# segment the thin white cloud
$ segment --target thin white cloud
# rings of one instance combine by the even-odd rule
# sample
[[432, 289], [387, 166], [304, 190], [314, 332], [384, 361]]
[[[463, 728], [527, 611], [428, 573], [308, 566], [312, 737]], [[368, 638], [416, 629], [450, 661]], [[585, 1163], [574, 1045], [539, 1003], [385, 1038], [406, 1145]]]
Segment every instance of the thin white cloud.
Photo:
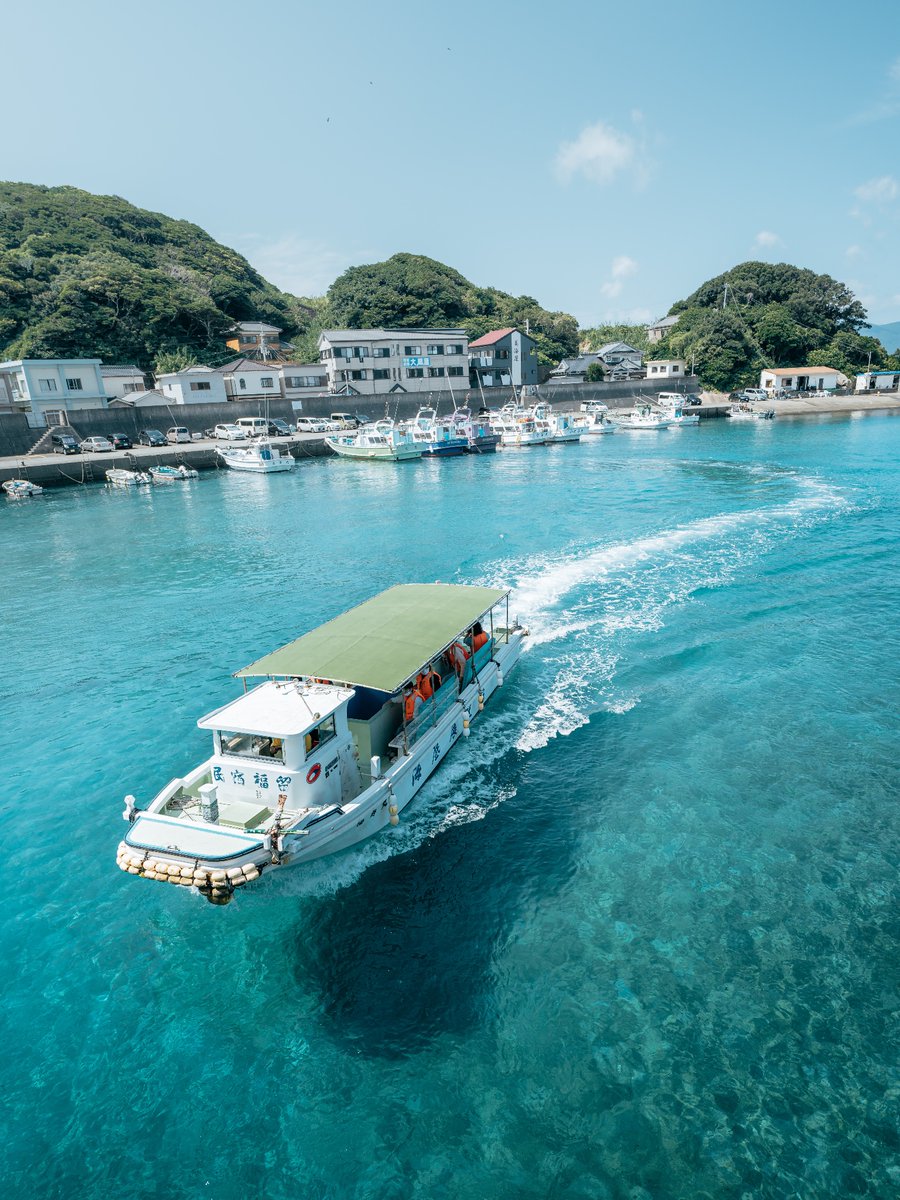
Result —
[[621, 294], [625, 281], [638, 270], [638, 262], [626, 255], [621, 255], [614, 258], [611, 265], [609, 278], [600, 287], [600, 294], [609, 299], [613, 299]]
[[854, 193], [862, 202], [882, 204], [889, 203], [900, 195], [900, 185], [891, 175], [884, 175], [867, 181], [854, 188]]
[[862, 248], [857, 244], [852, 244], [845, 249], [845, 256], [849, 259], [854, 259], [858, 257], [862, 254]]
[[867, 108], [849, 117], [843, 122], [844, 126], [867, 124], [890, 118], [900, 113], [900, 55], [889, 64], [880, 96]]
[[298, 296], [321, 296], [336, 278], [348, 267], [356, 263], [370, 261], [372, 252], [360, 251], [350, 255], [336, 251], [316, 240], [304, 238], [290, 233], [273, 238], [257, 233], [247, 233], [233, 238], [235, 246], [265, 278], [283, 290]]
[[557, 178], [566, 184], [579, 175], [597, 184], [606, 185], [625, 172], [640, 174], [645, 168], [639, 157], [637, 145], [633, 137], [602, 121], [598, 121], [583, 128], [574, 141], [564, 141], [558, 149], [554, 165]]
[[781, 239], [777, 234], [767, 230], [762, 230], [756, 235], [755, 242], [756, 246], [760, 248], [771, 248], [780, 243]]

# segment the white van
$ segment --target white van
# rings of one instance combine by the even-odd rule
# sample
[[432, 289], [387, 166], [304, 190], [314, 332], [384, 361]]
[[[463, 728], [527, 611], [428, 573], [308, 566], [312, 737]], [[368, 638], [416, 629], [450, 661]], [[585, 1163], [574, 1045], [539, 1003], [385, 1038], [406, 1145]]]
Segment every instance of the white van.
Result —
[[189, 443], [191, 440], [191, 434], [187, 427], [174, 426], [167, 429], [166, 434], [166, 439], [169, 444]]
[[250, 438], [267, 435], [268, 431], [268, 421], [260, 417], [240, 417], [235, 423], [240, 429], [244, 430], [246, 436]]

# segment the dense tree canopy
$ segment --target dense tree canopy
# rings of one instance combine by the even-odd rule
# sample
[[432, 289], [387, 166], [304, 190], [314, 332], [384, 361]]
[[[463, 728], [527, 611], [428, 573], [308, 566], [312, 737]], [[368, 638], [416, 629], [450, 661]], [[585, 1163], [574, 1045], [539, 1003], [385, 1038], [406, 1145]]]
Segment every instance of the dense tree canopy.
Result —
[[527, 325], [538, 346], [539, 360], [548, 368], [577, 350], [579, 338], [576, 319], [567, 313], [546, 311], [530, 296], [515, 297], [493, 288], [475, 286], [452, 268], [425, 256], [397, 253], [385, 262], [350, 268], [332, 284], [327, 294], [327, 315], [333, 326], [354, 328], [377, 327], [449, 326], [463, 328], [473, 339], [499, 327], [514, 326], [524, 330]]
[[199, 227], [137, 208], [118, 197], [94, 195], [71, 187], [49, 188], [26, 184], [0, 183], [0, 357], [98, 356], [108, 361], [132, 361], [148, 369], [162, 353], [185, 352], [198, 358], [224, 357], [224, 334], [235, 320], [260, 319], [279, 325], [289, 336], [302, 327], [296, 303], [262, 278], [242, 256], [216, 242]]
[[874, 366], [887, 361], [885, 349], [875, 340], [859, 333], [866, 320], [866, 311], [847, 286], [829, 277], [783, 263], [745, 262], [701, 285], [692, 295], [672, 306], [671, 313], [679, 315], [679, 321], [653, 350], [657, 357], [679, 357], [694, 362], [705, 385], [726, 390], [755, 383], [762, 368], [813, 365], [828, 365], [849, 374], [866, 367], [870, 355]]
[[608, 324], [582, 329], [580, 335], [581, 349], [588, 352], [595, 352], [603, 346], [614, 342], [621, 341], [647, 354], [653, 349], [649, 342], [646, 325], [623, 324]]

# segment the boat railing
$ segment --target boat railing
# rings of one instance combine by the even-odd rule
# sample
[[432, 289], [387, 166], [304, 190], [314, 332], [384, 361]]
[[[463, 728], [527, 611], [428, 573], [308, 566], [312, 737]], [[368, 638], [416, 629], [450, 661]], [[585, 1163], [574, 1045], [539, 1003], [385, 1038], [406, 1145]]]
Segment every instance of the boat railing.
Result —
[[409, 745], [413, 744], [421, 734], [436, 725], [440, 719], [457, 700], [459, 688], [455, 675], [450, 679], [446, 679], [441, 686], [429, 699], [424, 701], [412, 719], [406, 723], [405, 730], [406, 740]]

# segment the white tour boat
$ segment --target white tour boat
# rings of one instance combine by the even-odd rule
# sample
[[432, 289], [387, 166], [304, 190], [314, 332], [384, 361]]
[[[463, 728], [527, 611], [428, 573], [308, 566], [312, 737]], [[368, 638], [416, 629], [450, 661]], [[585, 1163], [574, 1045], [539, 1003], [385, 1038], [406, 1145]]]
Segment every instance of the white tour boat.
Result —
[[668, 428], [671, 420], [663, 414], [652, 410], [651, 406], [645, 404], [623, 412], [616, 412], [612, 417], [620, 429], [631, 430], [655, 430]]
[[392, 421], [383, 420], [372, 424], [366, 425], [354, 432], [325, 438], [325, 442], [332, 451], [341, 457], [370, 460], [395, 461], [404, 461], [421, 458], [423, 453], [422, 446], [416, 444], [409, 433], [395, 427]]
[[104, 473], [108, 482], [112, 487], [127, 488], [137, 485], [147, 485], [151, 483], [151, 477], [148, 472], [129, 470], [121, 468], [111, 468]]
[[42, 495], [44, 491], [42, 487], [25, 479], [11, 479], [3, 482], [0, 486], [8, 498], [14, 500], [19, 500]]
[[[434, 583], [395, 586], [237, 672], [238, 677], [266, 680], [198, 721], [198, 726], [213, 733], [213, 754], [185, 775], [170, 782], [144, 809], [127, 795], [123, 815], [130, 827], [116, 854], [119, 867], [128, 873], [198, 889], [211, 903], [228, 903], [235, 889], [272, 870], [299, 865], [347, 848], [397, 822], [401, 813], [458, 740], [469, 736], [469, 726], [518, 660], [527, 631], [509, 620], [508, 590]], [[431, 670], [437, 672], [426, 700], [412, 691]]]
[[259, 437], [246, 446], [228, 444], [216, 447], [217, 453], [226, 466], [233, 469], [261, 473], [270, 473], [290, 471], [295, 467], [295, 460], [289, 452], [275, 445], [266, 437]]

